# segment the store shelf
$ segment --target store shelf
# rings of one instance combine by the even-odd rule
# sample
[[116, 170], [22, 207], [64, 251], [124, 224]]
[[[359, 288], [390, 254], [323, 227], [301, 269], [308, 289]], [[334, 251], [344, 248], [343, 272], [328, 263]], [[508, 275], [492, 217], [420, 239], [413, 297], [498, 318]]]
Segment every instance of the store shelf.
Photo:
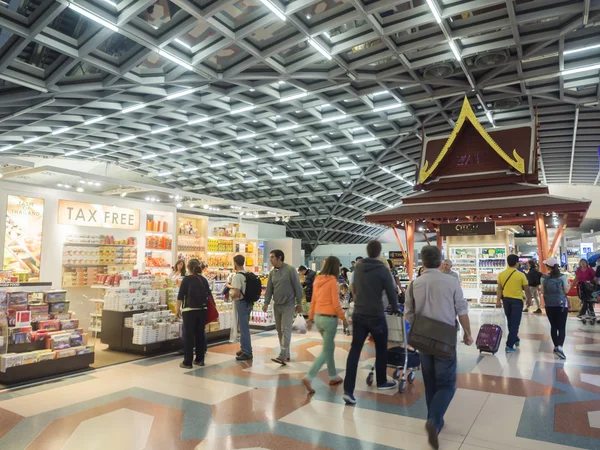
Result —
[[146, 270], [159, 269], [171, 269], [171, 266], [167, 265], [168, 266], [146, 266]]
[[45, 361], [8, 368], [5, 372], [0, 372], [0, 383], [5, 384], [10, 384], [52, 377], [61, 374], [83, 370], [88, 368], [94, 361], [95, 354], [92, 353]]
[[51, 287], [53, 283], [49, 282], [17, 282], [13, 283], [7, 282], [4, 282], [0, 283], [0, 288], [15, 287]]
[[90, 327], [89, 326], [88, 331], [93, 332], [101, 332], [101, 328], [95, 327]]
[[165, 232], [151, 231], [147, 231], [146, 229], [145, 233], [147, 234], [160, 235], [168, 236], [172, 236], [172, 233], [170, 232]]
[[250, 322], [249, 326], [251, 330], [252, 329], [260, 330], [264, 331], [268, 331], [276, 329], [276, 327], [275, 323], [269, 324], [260, 323], [256, 323]]
[[121, 264], [76, 264], [78, 265], [70, 264], [63, 264], [63, 267], [68, 268], [77, 268], [96, 267], [112, 267], [116, 266], [123, 267], [131, 267], [137, 265], [134, 263], [129, 264], [125, 264], [119, 263]]
[[104, 303], [104, 300], [102, 299], [90, 299], [91, 302]]
[[167, 252], [171, 252], [173, 251], [172, 247], [171, 249], [151, 248], [147, 247], [146, 246], [145, 251], [156, 251]]
[[96, 313], [90, 313], [89, 315], [92, 317], [102, 317], [102, 314]]
[[114, 244], [108, 244], [86, 243], [82, 243], [66, 242], [62, 245], [67, 246], [74, 246], [95, 247], [118, 247], [133, 248], [137, 248], [137, 245]]

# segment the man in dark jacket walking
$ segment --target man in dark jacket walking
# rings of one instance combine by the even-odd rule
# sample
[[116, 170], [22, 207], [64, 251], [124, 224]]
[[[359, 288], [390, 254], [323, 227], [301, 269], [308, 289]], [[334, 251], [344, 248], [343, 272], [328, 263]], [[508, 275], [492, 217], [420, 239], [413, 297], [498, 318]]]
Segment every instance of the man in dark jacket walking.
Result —
[[299, 274], [305, 278], [302, 284], [307, 302], [310, 303], [312, 299], [313, 288], [313, 284], [315, 280], [316, 275], [317, 275], [315, 271], [309, 269], [302, 265], [298, 269]]
[[356, 382], [357, 370], [361, 352], [368, 334], [372, 335], [376, 349], [376, 371], [377, 389], [382, 390], [394, 389], [398, 384], [394, 381], [387, 381], [387, 345], [388, 331], [382, 298], [382, 293], [386, 293], [394, 312], [398, 310], [398, 297], [395, 283], [387, 265], [379, 260], [382, 248], [381, 243], [377, 241], [370, 241], [367, 246], [368, 257], [356, 266], [354, 274], [354, 285], [355, 289], [353, 323], [353, 338], [347, 362], [343, 397], [346, 404], [355, 404], [354, 390]]

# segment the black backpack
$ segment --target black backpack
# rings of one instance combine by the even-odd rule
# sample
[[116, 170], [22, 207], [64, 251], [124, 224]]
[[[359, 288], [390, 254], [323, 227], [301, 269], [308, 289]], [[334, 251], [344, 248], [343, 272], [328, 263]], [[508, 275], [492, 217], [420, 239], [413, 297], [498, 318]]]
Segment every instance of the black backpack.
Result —
[[245, 292], [242, 292], [243, 296], [243, 300], [247, 302], [252, 304], [259, 300], [261, 296], [262, 291], [262, 287], [260, 279], [253, 273], [249, 272], [245, 272], [241, 274], [246, 278], [246, 287]]

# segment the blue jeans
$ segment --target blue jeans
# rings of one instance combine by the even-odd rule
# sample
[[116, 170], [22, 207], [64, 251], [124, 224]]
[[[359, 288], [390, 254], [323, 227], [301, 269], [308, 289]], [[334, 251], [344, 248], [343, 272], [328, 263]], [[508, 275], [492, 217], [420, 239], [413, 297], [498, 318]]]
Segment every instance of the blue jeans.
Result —
[[344, 393], [353, 394], [355, 388], [358, 365], [361, 352], [368, 334], [370, 333], [374, 341], [376, 349], [376, 378], [378, 386], [387, 383], [387, 346], [388, 330], [385, 316], [377, 317], [371, 317], [358, 314], [353, 314], [353, 337], [351, 347], [347, 361], [346, 370], [346, 374], [344, 382]]
[[422, 374], [425, 386], [426, 402], [428, 410], [428, 421], [434, 425], [439, 432], [444, 425], [444, 416], [455, 393], [456, 389], [456, 380], [457, 360], [456, 353], [452, 359], [441, 358], [424, 353], [419, 351], [421, 362]]
[[252, 355], [252, 351], [251, 338], [249, 324], [251, 313], [253, 309], [253, 305], [243, 300], [235, 302], [238, 304], [236, 306], [237, 310], [239, 326], [240, 336], [240, 343], [241, 349], [244, 353], [248, 355]]
[[507, 321], [509, 333], [507, 339], [507, 347], [514, 348], [515, 343], [519, 342], [518, 334], [522, 317], [524, 305], [522, 299], [504, 297], [503, 300], [503, 305]]

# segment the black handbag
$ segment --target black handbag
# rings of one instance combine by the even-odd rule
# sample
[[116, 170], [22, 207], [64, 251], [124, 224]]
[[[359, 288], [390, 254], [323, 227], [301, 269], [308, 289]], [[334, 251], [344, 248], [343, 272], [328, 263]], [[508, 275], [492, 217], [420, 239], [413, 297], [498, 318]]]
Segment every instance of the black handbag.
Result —
[[457, 337], [457, 330], [456, 325], [451, 325], [416, 313], [413, 283], [411, 282], [409, 289], [411, 296], [413, 309], [415, 312], [414, 319], [409, 333], [408, 344], [419, 351], [430, 355], [448, 359], [454, 358], [456, 353]]

